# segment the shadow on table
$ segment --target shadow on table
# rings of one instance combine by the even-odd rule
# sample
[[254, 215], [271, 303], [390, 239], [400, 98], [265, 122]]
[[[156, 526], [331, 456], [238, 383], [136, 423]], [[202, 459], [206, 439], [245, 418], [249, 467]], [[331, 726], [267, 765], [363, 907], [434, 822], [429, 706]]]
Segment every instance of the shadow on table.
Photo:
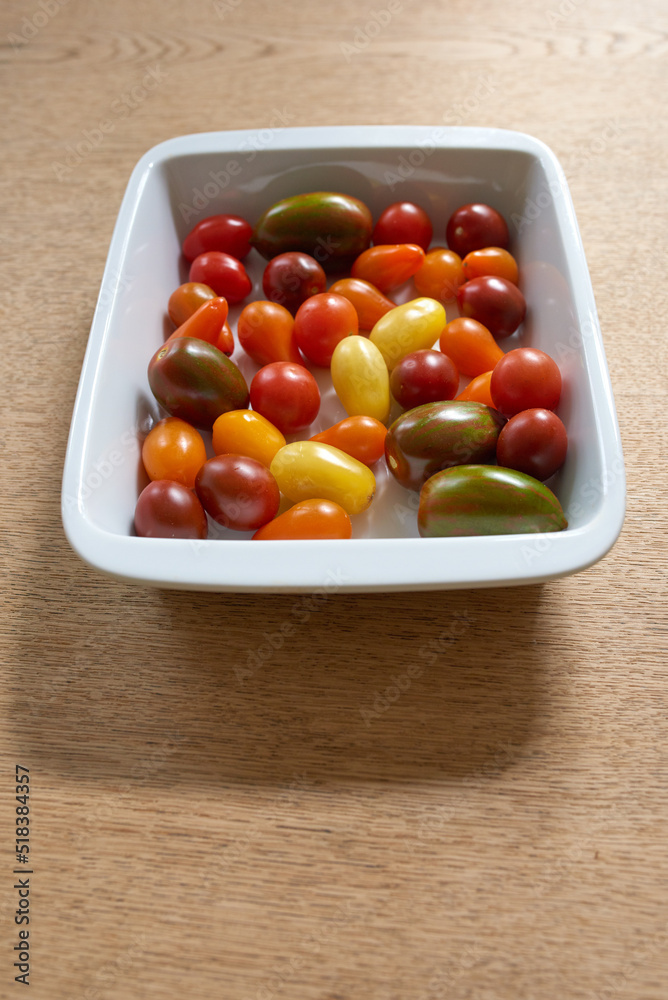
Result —
[[[416, 782], [464, 779], [505, 770], [523, 751], [543, 710], [545, 649], [558, 656], [558, 645], [541, 635], [555, 616], [540, 613], [546, 587], [400, 594], [232, 595], [150, 591], [128, 588], [125, 595], [112, 594], [113, 615], [94, 594], [84, 617], [78, 607], [61, 601], [53, 625], [19, 639], [19, 659], [30, 663], [31, 688], [16, 686], [17, 743], [41, 770], [72, 778], [163, 785], [285, 785], [301, 775], [311, 782], [329, 783], [363, 781]], [[90, 575], [98, 595], [117, 585]], [[125, 599], [126, 619], [120, 624], [116, 611]]]

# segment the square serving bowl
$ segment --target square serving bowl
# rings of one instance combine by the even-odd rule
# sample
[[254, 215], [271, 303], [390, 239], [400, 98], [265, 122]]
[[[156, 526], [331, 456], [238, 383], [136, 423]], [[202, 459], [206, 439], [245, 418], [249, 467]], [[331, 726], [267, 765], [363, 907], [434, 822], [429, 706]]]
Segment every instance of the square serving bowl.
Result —
[[[274, 129], [196, 134], [167, 141], [146, 152], [131, 175], [114, 231], [85, 356], [71, 425], [62, 488], [62, 517], [68, 541], [86, 563], [117, 578], [150, 586], [216, 591], [279, 592], [385, 591], [484, 587], [534, 583], [571, 574], [592, 565], [612, 547], [622, 528], [625, 505], [625, 474], [618, 425], [590, 279], [566, 178], [554, 155], [542, 142], [521, 133], [496, 129], [399, 126]], [[254, 222], [266, 208], [285, 196], [318, 190], [341, 191], [364, 200], [375, 217], [393, 201], [414, 201], [428, 210], [434, 225], [434, 245], [444, 245], [446, 221], [457, 206], [473, 201], [489, 203], [506, 217], [529, 311], [521, 329], [501, 343], [505, 350], [529, 344], [550, 353], [561, 369], [564, 387], [558, 411], [570, 436], [565, 467], [549, 482], [568, 516], [568, 529], [554, 533], [426, 539], [418, 537], [416, 518], [418, 496], [397, 485], [382, 462], [376, 463], [377, 495], [368, 511], [353, 518], [354, 532], [350, 541], [250, 541], [250, 535], [216, 528], [206, 541], [147, 539], [133, 535], [134, 504], [146, 480], [141, 461], [141, 442], [152, 424], [163, 416], [148, 387], [147, 362], [165, 338], [167, 298], [187, 277], [180, 241], [200, 219], [228, 211]], [[314, 369], [324, 397], [319, 417], [305, 437], [347, 416], [329, 386], [327, 370]], [[262, 298], [263, 259], [253, 249], [245, 262], [254, 284], [250, 298]], [[249, 380], [256, 369], [237, 347], [233, 357]], [[240, 307], [230, 313], [233, 327]]]

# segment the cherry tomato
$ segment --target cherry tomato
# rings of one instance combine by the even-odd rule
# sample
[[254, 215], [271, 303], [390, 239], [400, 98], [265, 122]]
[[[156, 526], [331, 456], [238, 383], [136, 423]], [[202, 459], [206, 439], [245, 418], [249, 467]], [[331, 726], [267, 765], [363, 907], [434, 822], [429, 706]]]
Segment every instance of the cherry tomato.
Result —
[[260, 413], [248, 409], [230, 411], [217, 418], [212, 427], [212, 446], [215, 454], [233, 453], [251, 457], [269, 467], [275, 454], [286, 442], [284, 435]]
[[375, 476], [367, 466], [335, 447], [319, 442], [303, 440], [289, 443], [277, 453], [270, 467], [283, 494], [295, 502], [308, 499], [326, 499], [338, 503], [351, 515], [367, 509], [374, 497], [376, 486]]
[[517, 285], [519, 276], [519, 269], [514, 257], [506, 249], [491, 246], [472, 251], [464, 258], [462, 265], [464, 280], [468, 281], [477, 277], [489, 275], [503, 278]]
[[178, 287], [172, 294], [168, 302], [168, 314], [175, 327], [179, 327], [202, 305], [207, 301], [216, 297], [216, 293], [208, 286], [202, 283], [194, 282], [186, 282]]
[[228, 314], [228, 304], [226, 299], [222, 297], [215, 297], [206, 301], [182, 324], [171, 334], [168, 340], [187, 337], [196, 338], [217, 346], [224, 325]]
[[303, 365], [290, 362], [274, 362], [263, 367], [254, 375], [250, 387], [250, 400], [252, 409], [260, 413], [284, 434], [290, 434], [309, 426], [317, 416], [320, 405], [320, 394], [317, 382], [313, 376]]
[[352, 525], [349, 514], [338, 504], [332, 501], [314, 498], [297, 503], [289, 509], [260, 528], [253, 536], [252, 540], [340, 539], [349, 539], [352, 535]]
[[234, 352], [235, 346], [234, 336], [227, 320], [226, 319], [215, 343], [215, 345], [218, 349], [229, 357]]
[[167, 417], [156, 424], [147, 435], [142, 446], [142, 459], [146, 472], [151, 480], [170, 480], [178, 482], [193, 489], [197, 473], [206, 460], [206, 450], [203, 438], [197, 429], [182, 419], [175, 417]]
[[261, 366], [280, 361], [288, 361], [299, 364], [303, 362], [294, 334], [294, 318], [285, 307], [277, 303], [259, 299], [246, 305], [240, 313], [237, 325], [237, 333], [240, 345], [255, 363]]
[[490, 386], [492, 371], [488, 371], [479, 375], [472, 379], [464, 389], [456, 396], [456, 400], [461, 401], [469, 401], [480, 402], [495, 409], [491, 395]]
[[502, 429], [498, 438], [496, 455], [498, 464], [530, 475], [542, 481], [546, 480], [562, 466], [566, 457], [568, 442], [566, 428], [558, 416], [550, 410], [542, 408], [534, 408], [521, 411], [511, 417]]
[[205, 510], [217, 523], [232, 529], [242, 531], [254, 531], [275, 517], [280, 503], [280, 494], [275, 478], [265, 465], [251, 457], [233, 454], [222, 454], [208, 460], [198, 474], [196, 481], [197, 494]]
[[372, 234], [372, 241], [374, 245], [402, 244], [406, 243], [418, 245], [426, 252], [431, 242], [433, 231], [431, 220], [425, 210], [416, 204], [409, 202], [396, 202], [387, 207], [380, 215], [374, 227]]
[[299, 308], [295, 317], [294, 331], [297, 344], [303, 354], [312, 364], [328, 368], [336, 345], [345, 338], [358, 333], [358, 315], [353, 305], [346, 297], [330, 292], [323, 292], [309, 298]]
[[400, 286], [415, 274], [422, 264], [425, 256], [424, 250], [416, 244], [398, 244], [394, 245], [376, 245], [366, 250], [356, 258], [351, 269], [351, 277], [368, 281], [383, 293], [387, 293]]
[[454, 301], [458, 287], [465, 281], [464, 276], [461, 257], [453, 251], [445, 248], [440, 247], [434, 249], [427, 254], [421, 266], [414, 276], [415, 287], [421, 295], [431, 297], [443, 302]]
[[504, 357], [504, 353], [485, 326], [476, 320], [460, 316], [447, 324], [440, 337], [439, 344], [440, 350], [451, 358], [462, 375], [474, 377], [491, 370]]
[[459, 373], [454, 363], [447, 355], [435, 350], [423, 349], [404, 356], [393, 369], [390, 378], [390, 389], [396, 401], [405, 409], [410, 409], [425, 403], [449, 400], [455, 398], [459, 385]]
[[229, 254], [219, 251], [210, 251], [198, 255], [191, 263], [189, 275], [189, 281], [207, 284], [219, 296], [225, 297], [230, 304], [235, 304], [243, 300], [250, 292], [252, 288], [252, 283], [242, 263], [237, 259]]
[[357, 313], [360, 330], [370, 331], [378, 320], [397, 305], [385, 296], [371, 283], [358, 278], [341, 278], [330, 286], [330, 292], [342, 295], [352, 303]]
[[404, 356], [417, 350], [431, 348], [442, 332], [446, 324], [446, 313], [443, 305], [431, 297], [420, 297], [397, 306], [381, 318], [370, 333], [370, 341], [379, 348], [387, 366], [391, 370]]
[[491, 377], [490, 387], [495, 406], [504, 416], [510, 417], [523, 410], [536, 408], [555, 409], [560, 399], [562, 380], [559, 368], [555, 361], [544, 352], [536, 348], [517, 348], [509, 352], [496, 364]]
[[346, 337], [338, 344], [332, 357], [331, 366], [332, 383], [335, 391], [347, 413], [351, 416], [362, 415], [384, 422], [389, 416], [391, 404], [388, 369], [380, 349], [369, 339], [360, 335]]
[[501, 214], [489, 205], [478, 203], [469, 203], [459, 208], [451, 215], [446, 227], [446, 237], [449, 248], [459, 254], [462, 258], [472, 251], [491, 246], [507, 249], [509, 242], [509, 235], [507, 223]]
[[498, 339], [504, 338], [515, 332], [524, 320], [526, 313], [526, 302], [522, 293], [513, 283], [503, 278], [494, 276], [480, 276], [464, 283], [458, 290], [456, 298], [460, 312], [463, 316], [475, 319], [487, 327], [491, 334]]
[[263, 273], [263, 290], [267, 299], [281, 304], [294, 315], [302, 303], [312, 296], [326, 291], [326, 274], [316, 259], [305, 253], [297, 251], [290, 251], [278, 255], [269, 261]]
[[328, 444], [341, 450], [366, 465], [371, 466], [384, 455], [384, 447], [387, 428], [383, 423], [373, 417], [361, 414], [357, 414], [346, 418], [313, 436], [310, 440]]
[[220, 251], [242, 260], [250, 252], [250, 240], [253, 230], [251, 225], [244, 219], [238, 215], [218, 214], [207, 218], [199, 222], [184, 239], [181, 250], [188, 261], [192, 261], [201, 254], [210, 251]]
[[206, 514], [197, 496], [183, 484], [170, 480], [158, 480], [150, 482], [141, 493], [136, 504], [134, 519], [135, 530], [138, 536], [150, 538], [175, 538], [197, 540], [206, 539], [208, 532], [208, 524]]

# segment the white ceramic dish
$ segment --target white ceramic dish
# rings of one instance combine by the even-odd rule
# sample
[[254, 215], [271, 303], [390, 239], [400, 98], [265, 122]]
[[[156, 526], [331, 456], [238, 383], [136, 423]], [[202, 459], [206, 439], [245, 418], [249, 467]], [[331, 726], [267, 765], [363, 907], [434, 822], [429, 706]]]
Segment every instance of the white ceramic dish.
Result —
[[[75, 403], [63, 479], [62, 513], [65, 532], [74, 550], [91, 566], [126, 581], [171, 588], [226, 591], [378, 591], [483, 587], [532, 583], [580, 571], [600, 559], [616, 541], [625, 515], [625, 477], [618, 425], [594, 299], [579, 232], [565, 177], [554, 155], [544, 144], [524, 134], [494, 129], [401, 126], [285, 129], [196, 134], [164, 142], [143, 155], [131, 176], [114, 231]], [[472, 200], [490, 203], [506, 216], [528, 306], [527, 319], [519, 332], [501, 343], [507, 349], [529, 343], [551, 354], [560, 365], [565, 383], [559, 412], [569, 431], [569, 454], [563, 470], [550, 482], [569, 518], [569, 529], [558, 533], [420, 540], [416, 526], [417, 495], [402, 489], [377, 463], [378, 494], [368, 512], [354, 519], [354, 538], [346, 542], [250, 542], [250, 536], [216, 529], [217, 536], [201, 542], [143, 539], [132, 535], [134, 505], [145, 480], [140, 458], [141, 440], [160, 413], [148, 387], [147, 362], [165, 337], [166, 304], [172, 291], [187, 278], [180, 252], [181, 240], [197, 221], [217, 212], [233, 212], [254, 222], [263, 210], [284, 196], [312, 190], [341, 190], [363, 199], [376, 217], [385, 206], [397, 200], [417, 201], [429, 211], [434, 223], [435, 243], [443, 246], [446, 220], [456, 207]], [[324, 392], [321, 412], [311, 434], [346, 415], [331, 390]], [[253, 297], [260, 298], [263, 261], [253, 250], [246, 263], [254, 281]], [[247, 377], [256, 369], [244, 357], [239, 363]], [[325, 391], [328, 373], [315, 370]]]

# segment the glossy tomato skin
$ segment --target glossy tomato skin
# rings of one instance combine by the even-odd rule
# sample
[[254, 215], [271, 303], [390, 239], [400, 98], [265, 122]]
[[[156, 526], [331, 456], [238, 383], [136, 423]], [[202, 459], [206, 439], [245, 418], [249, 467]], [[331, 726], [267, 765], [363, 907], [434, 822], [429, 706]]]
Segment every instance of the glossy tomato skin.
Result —
[[330, 292], [323, 292], [309, 298], [299, 308], [295, 317], [294, 333], [297, 344], [302, 353], [312, 364], [322, 367], [328, 367], [331, 363], [333, 353], [339, 342], [349, 336], [357, 335], [359, 323], [357, 313], [352, 303], [342, 295]]
[[245, 259], [250, 250], [250, 239], [252, 235], [252, 226], [240, 216], [228, 214], [219, 214], [207, 218], [197, 223], [184, 239], [182, 246], [182, 251], [186, 259], [191, 262], [200, 254], [211, 251], [219, 251], [230, 255], [239, 260]]
[[207, 461], [198, 474], [196, 481], [196, 492], [204, 508], [214, 521], [225, 527], [240, 531], [254, 531], [275, 517], [280, 503], [280, 495], [276, 481], [267, 467], [260, 462], [247, 456], [232, 454], [221, 454]]
[[528, 474], [541, 481], [546, 480], [562, 466], [566, 457], [568, 442], [567, 431], [562, 421], [553, 411], [542, 408], [534, 408], [521, 411], [510, 418], [502, 429], [497, 442], [497, 461], [499, 465]]
[[145, 470], [151, 480], [170, 480], [178, 482], [190, 489], [194, 488], [196, 475], [207, 458], [204, 441], [199, 431], [187, 422], [175, 417], [169, 417], [160, 421], [150, 430], [142, 446], [142, 459]]
[[459, 387], [459, 373], [453, 361], [446, 355], [439, 351], [424, 348], [407, 355], [393, 368], [390, 378], [390, 389], [396, 401], [406, 410], [427, 403], [454, 399]]
[[372, 234], [372, 241], [374, 245], [401, 244], [406, 243], [418, 245], [426, 252], [431, 242], [433, 234], [433, 227], [430, 217], [423, 208], [411, 202], [396, 202], [387, 207], [381, 214], [375, 224]]
[[472, 318], [483, 324], [497, 340], [509, 336], [516, 331], [524, 320], [526, 313], [526, 300], [518, 287], [506, 279], [491, 275], [484, 275], [466, 282], [457, 289], [457, 303], [462, 316]]
[[139, 537], [201, 540], [207, 538], [208, 526], [206, 514], [197, 496], [188, 488], [182, 484], [171, 480], [155, 480], [148, 484], [138, 498], [134, 518], [135, 531]]
[[467, 281], [480, 276], [491, 275], [504, 278], [517, 286], [519, 278], [519, 268], [514, 258], [506, 249], [490, 246], [469, 253], [462, 262], [462, 268], [464, 277]]
[[189, 280], [193, 282], [204, 283], [213, 289], [217, 296], [222, 296], [231, 304], [235, 304], [243, 300], [250, 292], [252, 288], [252, 283], [243, 264], [237, 259], [229, 254], [219, 251], [208, 251], [197, 256], [190, 265]]
[[240, 313], [237, 325], [237, 333], [240, 345], [256, 364], [261, 366], [280, 361], [287, 361], [298, 364], [303, 361], [296, 342], [294, 331], [294, 317], [286, 308], [278, 303], [267, 300], [257, 300], [246, 305]]
[[259, 412], [285, 435], [297, 432], [310, 425], [317, 416], [320, 406], [320, 392], [315, 378], [303, 365], [290, 362], [274, 362], [263, 367], [253, 377], [250, 387], [250, 400], [253, 410]]
[[186, 337], [192, 337], [217, 346], [228, 315], [228, 304], [226, 299], [221, 297], [214, 297], [206, 301], [171, 334], [168, 340]]
[[420, 295], [430, 297], [444, 303], [454, 301], [458, 289], [464, 281], [463, 263], [460, 256], [453, 251], [439, 246], [428, 252], [421, 266], [414, 276], [414, 284]]
[[212, 447], [216, 454], [231, 453], [245, 455], [255, 459], [268, 467], [277, 451], [286, 444], [285, 436], [261, 414], [251, 409], [230, 411], [217, 418], [212, 428]]
[[168, 301], [168, 314], [175, 327], [180, 326], [207, 301], [216, 297], [216, 293], [208, 286], [200, 282], [185, 282], [174, 291]]
[[475, 377], [492, 370], [505, 354], [486, 327], [476, 320], [465, 317], [457, 317], [446, 325], [439, 339], [440, 350], [451, 358], [462, 375]]
[[270, 260], [264, 269], [262, 283], [265, 296], [269, 300], [280, 304], [294, 315], [305, 300], [326, 290], [326, 276], [322, 267], [315, 258], [305, 253], [297, 251], [290, 251], [278, 255]]
[[286, 511], [263, 526], [253, 536], [253, 540], [339, 539], [349, 539], [352, 535], [352, 523], [349, 515], [339, 504], [328, 500], [315, 498], [299, 502]]
[[369, 282], [385, 294], [401, 286], [419, 270], [425, 258], [425, 251], [416, 244], [389, 244], [370, 247], [356, 258], [351, 269], [351, 276]]
[[330, 286], [330, 292], [342, 295], [352, 303], [358, 315], [359, 330], [370, 331], [381, 317], [395, 307], [396, 303], [385, 296], [373, 285], [369, 282], [358, 278], [341, 278]]
[[523, 410], [538, 408], [553, 410], [557, 407], [561, 395], [562, 381], [560, 369], [554, 360], [544, 352], [536, 348], [518, 348], [507, 353], [495, 366], [490, 381], [490, 390], [496, 408], [506, 417], [511, 417]]
[[507, 249], [509, 244], [509, 233], [507, 224], [503, 216], [495, 209], [485, 203], [469, 203], [458, 208], [449, 218], [446, 228], [446, 236], [448, 247], [463, 258], [470, 252], [491, 246]]
[[385, 424], [373, 417], [362, 414], [358, 414], [345, 418], [321, 432], [312, 436], [310, 440], [327, 444], [337, 448], [366, 465], [371, 466], [384, 455], [384, 447], [387, 430]]

